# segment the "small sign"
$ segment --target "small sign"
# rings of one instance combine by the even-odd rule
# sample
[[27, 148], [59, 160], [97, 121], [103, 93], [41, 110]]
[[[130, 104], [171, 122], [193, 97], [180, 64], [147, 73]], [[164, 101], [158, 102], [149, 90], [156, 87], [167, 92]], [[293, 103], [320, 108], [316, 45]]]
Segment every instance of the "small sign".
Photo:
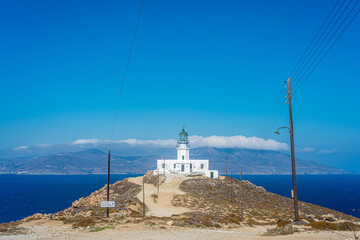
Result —
[[115, 207], [115, 201], [101, 201], [101, 207], [105, 207], [103, 208], [110, 207]]

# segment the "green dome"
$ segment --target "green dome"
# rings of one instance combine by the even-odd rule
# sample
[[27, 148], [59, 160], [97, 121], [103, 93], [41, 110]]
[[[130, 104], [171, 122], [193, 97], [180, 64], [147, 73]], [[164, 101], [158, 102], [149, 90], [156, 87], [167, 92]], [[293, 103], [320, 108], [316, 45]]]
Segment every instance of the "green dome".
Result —
[[183, 129], [179, 134], [179, 136], [188, 136], [188, 133]]
[[179, 134], [179, 139], [178, 143], [181, 144], [187, 144], [189, 143], [188, 138], [188, 133], [186, 132], [184, 128], [183, 129]]

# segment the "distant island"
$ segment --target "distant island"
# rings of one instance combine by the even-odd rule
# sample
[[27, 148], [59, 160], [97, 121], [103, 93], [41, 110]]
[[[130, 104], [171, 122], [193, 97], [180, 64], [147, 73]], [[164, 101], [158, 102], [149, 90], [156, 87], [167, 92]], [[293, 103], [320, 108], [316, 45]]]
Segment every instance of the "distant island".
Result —
[[[74, 152], [69, 152], [38, 156], [34, 157], [21, 157], [4, 159], [0, 159], [0, 174], [58, 175], [97, 174], [107, 174], [107, 153], [96, 149], [89, 149], [84, 151]], [[227, 155], [228, 161], [228, 172], [232, 171], [237, 175], [241, 168], [245, 174], [291, 174], [291, 165], [289, 155], [276, 151], [260, 150], [262, 151], [234, 148], [228, 149], [207, 147], [205, 148], [192, 148], [191, 157], [195, 159], [210, 159], [210, 168], [219, 170], [219, 173], [226, 173], [224, 157]], [[111, 172], [114, 174], [144, 174], [147, 170], [156, 168], [156, 161], [160, 155], [128, 156], [120, 156], [112, 154], [111, 159]], [[297, 174], [345, 174], [350, 172], [309, 160], [296, 159]], [[167, 157], [175, 157], [176, 151], [175, 153], [167, 155]]]

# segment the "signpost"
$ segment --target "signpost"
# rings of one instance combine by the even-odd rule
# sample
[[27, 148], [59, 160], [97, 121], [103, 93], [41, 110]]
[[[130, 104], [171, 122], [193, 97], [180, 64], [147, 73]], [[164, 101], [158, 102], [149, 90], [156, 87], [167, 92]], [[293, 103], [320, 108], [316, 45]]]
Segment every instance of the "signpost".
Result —
[[115, 207], [115, 201], [101, 201], [101, 207], [106, 208]]

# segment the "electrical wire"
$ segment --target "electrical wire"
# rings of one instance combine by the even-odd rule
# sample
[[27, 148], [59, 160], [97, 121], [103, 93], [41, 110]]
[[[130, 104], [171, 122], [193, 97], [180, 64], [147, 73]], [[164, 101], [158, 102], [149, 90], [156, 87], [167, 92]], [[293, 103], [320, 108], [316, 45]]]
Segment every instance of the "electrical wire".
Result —
[[[356, 3], [347, 15], [341, 22], [335, 32], [332, 31], [351, 4], [352, 0], [348, 2], [348, 3], [340, 15], [337, 15], [346, 1], [344, 0], [336, 10], [340, 0], [338, 0], [330, 12], [312, 40], [288, 76], [292, 76], [292, 82], [295, 82], [293, 89], [293, 96], [309, 77], [311, 74], [331, 49], [360, 12], [360, 10], [356, 13], [337, 38], [327, 50], [324, 55], [321, 56], [321, 54], [345, 22], [355, 8], [359, 1]], [[284, 109], [285, 103], [279, 99], [280, 94], [279, 94], [271, 111], [267, 118], [263, 127], [260, 132], [258, 140], [256, 143], [261, 151], [265, 143], [268, 136], [272, 131], [274, 126], [278, 122], [280, 115]], [[327, 22], [335, 10], [335, 13], [327, 24]], [[307, 67], [311, 60], [313, 60], [308, 68]], [[298, 76], [302, 77], [296, 82]], [[313, 68], [311, 68], [315, 62], [317, 62]], [[335, 18], [336, 18], [335, 22], [331, 24]], [[299, 84], [301, 85], [297, 88], [295, 87]], [[330, 38], [327, 37], [331, 34]], [[322, 44], [326, 41], [325, 45]], [[320, 52], [317, 51], [321, 48]], [[323, 39], [324, 34], [326, 34]], [[315, 53], [316, 57], [314, 59]]]
[[142, 1], [139, 14], [138, 16], [136, 25], [132, 40], [129, 53], [128, 55], [124, 73], [121, 84], [119, 95], [117, 103], [116, 108], [114, 115], [114, 118], [111, 132], [110, 136], [109, 145], [109, 150], [111, 149], [111, 145], [117, 117], [123, 91], [127, 74], [130, 61], [134, 45], [137, 32], [144, 4], [144, 0], [142, 0]]

